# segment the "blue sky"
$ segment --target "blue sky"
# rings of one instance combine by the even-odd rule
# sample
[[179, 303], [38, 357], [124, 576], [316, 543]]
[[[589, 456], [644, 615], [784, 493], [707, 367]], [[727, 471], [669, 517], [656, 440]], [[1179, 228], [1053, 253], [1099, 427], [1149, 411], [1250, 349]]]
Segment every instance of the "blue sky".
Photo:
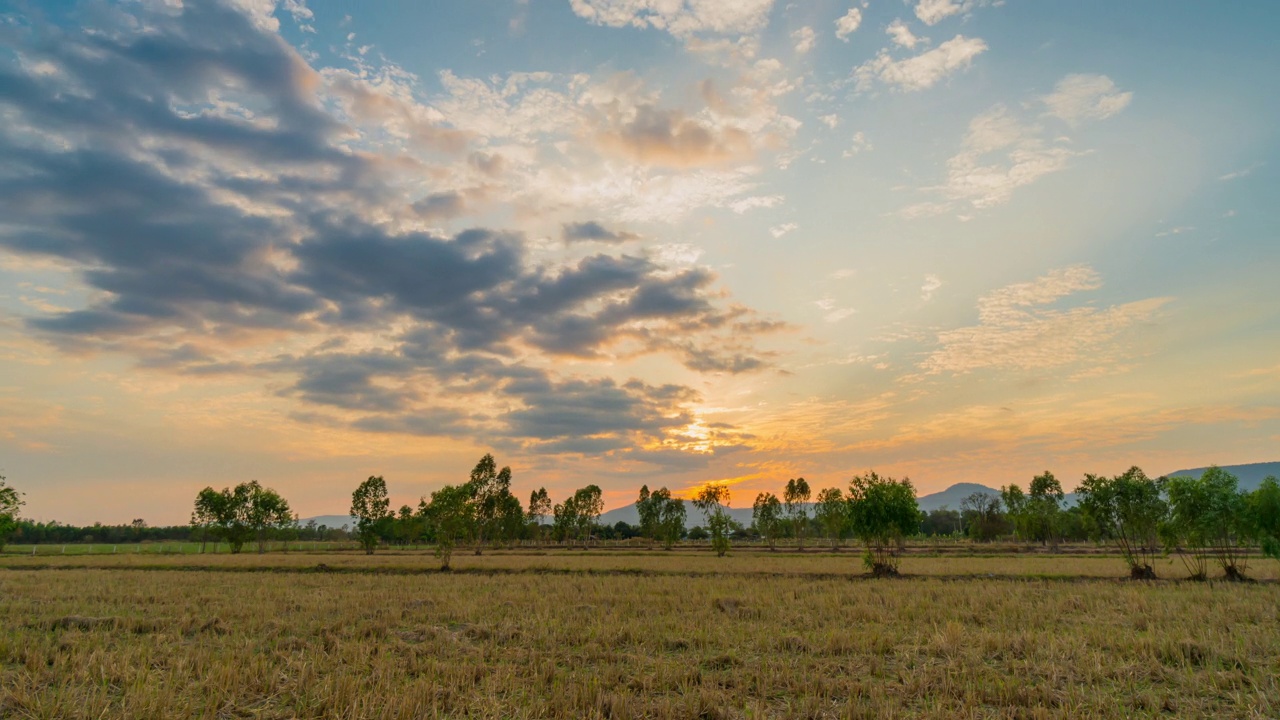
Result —
[[1269, 290], [1277, 273], [1277, 100], [1268, 83], [1280, 66], [1271, 4], [1169, 2], [566, 0], [390, 3], [150, 0], [144, 2], [0, 4], [0, 118], [0, 472], [27, 493], [29, 515], [70, 520], [181, 522], [197, 489], [257, 479], [282, 491], [304, 515], [339, 511], [360, 478], [383, 473], [399, 503], [462, 477], [484, 451], [513, 466], [517, 488], [547, 486], [555, 497], [597, 481], [611, 506], [629, 502], [640, 483], [686, 491], [708, 481], [728, 481], [739, 505], [800, 475], [817, 487], [840, 486], [862, 469], [911, 477], [922, 493], [967, 480], [999, 486], [1050, 468], [1070, 484], [1084, 473], [1274, 460], [1280, 426], [1280, 305]]

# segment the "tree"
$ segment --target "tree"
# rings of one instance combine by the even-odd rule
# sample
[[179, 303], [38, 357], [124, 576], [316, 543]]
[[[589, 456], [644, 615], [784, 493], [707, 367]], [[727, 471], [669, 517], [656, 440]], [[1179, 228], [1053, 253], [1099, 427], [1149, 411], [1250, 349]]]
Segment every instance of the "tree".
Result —
[[929, 511], [921, 523], [921, 534], [928, 536], [953, 536], [961, 534], [963, 523], [962, 515], [959, 511], [950, 509], [947, 505]]
[[528, 519], [534, 526], [535, 539], [540, 545], [543, 535], [543, 519], [549, 515], [552, 509], [552, 503], [546, 489], [543, 487], [531, 493], [528, 510]]
[[264, 487], [255, 480], [247, 484], [245, 495], [247, 505], [244, 510], [245, 523], [256, 540], [260, 554], [265, 552], [267, 542], [272, 532], [283, 532], [295, 526], [297, 521], [288, 504], [275, 490]]
[[8, 539], [18, 527], [18, 514], [25, 503], [22, 499], [22, 494], [14, 488], [6, 485], [6, 480], [5, 476], [0, 476], [0, 552], [2, 552]]
[[1245, 496], [1238, 491], [1238, 478], [1216, 466], [1210, 466], [1199, 478], [1183, 477], [1168, 478], [1165, 484], [1170, 510], [1167, 520], [1161, 527], [1161, 537], [1169, 547], [1181, 547], [1189, 552], [1179, 554], [1193, 579], [1207, 579], [1207, 568], [1210, 557], [1217, 560], [1228, 580], [1243, 580], [1247, 565], [1244, 546], [1250, 538], [1251, 532]]
[[784, 503], [787, 517], [791, 521], [792, 529], [797, 540], [797, 551], [803, 552], [804, 546], [804, 537], [808, 522], [807, 506], [811, 497], [810, 487], [804, 477], [788, 480], [784, 492]]
[[899, 481], [889, 477], [880, 477], [873, 471], [864, 476], [855, 476], [850, 483], [848, 501], [850, 524], [853, 533], [867, 545], [864, 562], [873, 575], [879, 577], [898, 575], [900, 544], [904, 537], [917, 533], [921, 519], [913, 486], [907, 477]]
[[753, 526], [772, 551], [776, 550], [776, 541], [778, 532], [781, 526], [782, 516], [782, 503], [773, 493], [763, 492], [758, 495], [753, 505]]
[[709, 483], [700, 490], [693, 502], [704, 514], [713, 550], [722, 558], [730, 547], [729, 535], [732, 530], [732, 522], [725, 509], [730, 499], [729, 488], [722, 483]]
[[1255, 534], [1259, 538], [1264, 555], [1280, 561], [1280, 482], [1273, 476], [1267, 476], [1255, 491], [1249, 494], [1247, 503], [1250, 523]]
[[1135, 466], [1122, 474], [1111, 478], [1088, 474], [1077, 489], [1078, 505], [1085, 517], [1092, 534], [1096, 537], [1114, 542], [1128, 565], [1133, 579], [1155, 579], [1154, 562], [1158, 549], [1158, 530], [1168, 511], [1168, 504], [1163, 500], [1160, 483], [1146, 476], [1141, 469]]
[[472, 489], [466, 485], [446, 486], [432, 493], [429, 503], [425, 498], [420, 505], [420, 512], [435, 539], [436, 547], [435, 553], [440, 562], [442, 571], [449, 571], [453, 551], [458, 542], [468, 537], [473, 532], [474, 516], [474, 507]]
[[961, 500], [961, 516], [969, 537], [974, 540], [989, 541], [1006, 532], [1008, 522], [1002, 511], [1001, 500], [997, 495], [978, 491]]
[[592, 527], [598, 523], [599, 517], [603, 511], [602, 490], [594, 484], [575, 491], [573, 498], [577, 533], [582, 540], [584, 549], [589, 546]]
[[480, 555], [486, 539], [495, 540], [503, 540], [503, 529], [507, 524], [503, 520], [506, 510], [510, 505], [510, 486], [512, 473], [509, 467], [497, 468], [495, 458], [490, 454], [486, 453], [472, 470], [469, 483], [474, 506], [476, 540], [475, 554]]
[[639, 524], [641, 535], [651, 542], [657, 537], [662, 501], [649, 491], [647, 485], [642, 485], [635, 505], [639, 516]]
[[839, 488], [827, 488], [819, 492], [814, 510], [814, 521], [831, 544], [832, 550], [838, 550], [840, 541], [844, 535], [849, 523], [849, 511], [844, 497]]
[[361, 483], [353, 493], [350, 514], [357, 519], [356, 536], [367, 554], [373, 554], [386, 525], [392, 516], [389, 510], [389, 500], [385, 480], [380, 476], [371, 476]]
[[665, 550], [671, 550], [674, 545], [685, 534], [685, 525], [687, 514], [684, 501], [678, 498], [673, 498], [669, 490], [664, 487], [650, 493], [650, 499], [657, 509], [657, 536], [663, 543]]

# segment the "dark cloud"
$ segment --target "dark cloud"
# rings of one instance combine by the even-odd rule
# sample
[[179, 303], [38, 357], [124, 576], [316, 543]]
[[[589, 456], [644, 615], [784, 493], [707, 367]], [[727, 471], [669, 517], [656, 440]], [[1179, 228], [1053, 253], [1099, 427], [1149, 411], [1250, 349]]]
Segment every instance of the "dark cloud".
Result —
[[[191, 374], [252, 373], [284, 380], [280, 394], [336, 414], [299, 413], [371, 432], [480, 435], [547, 452], [601, 453], [654, 443], [687, 422], [694, 393], [686, 387], [580, 378], [549, 371], [555, 356], [597, 357], [668, 353], [698, 372], [747, 372], [768, 365], [742, 332], [752, 313], [723, 303], [711, 272], [700, 267], [676, 271], [644, 258], [599, 253], [568, 264], [537, 265], [522, 234], [479, 227], [443, 237], [396, 220], [446, 220], [461, 216], [485, 196], [485, 188], [437, 189], [412, 200], [398, 187], [390, 167], [411, 165], [411, 157], [384, 158], [349, 145], [362, 134], [351, 119], [380, 117], [438, 152], [451, 152], [481, 175], [501, 173], [502, 157], [478, 152], [465, 156], [467, 137], [433, 124], [353, 77], [330, 83], [285, 42], [227, 4], [209, 0], [166, 9], [122, 5], [105, 11], [108, 25], [88, 31], [39, 26], [7, 36], [16, 54], [0, 58], [0, 246], [12, 252], [57, 258], [76, 267], [92, 298], [75, 310], [26, 318], [26, 328], [69, 349], [128, 353], [143, 367]], [[714, 154], [733, 139], [712, 137], [690, 120], [646, 111], [623, 133], [630, 144]], [[564, 225], [564, 239], [619, 242], [637, 237], [593, 221]], [[314, 349], [261, 362], [238, 352], [283, 340]], [[382, 349], [352, 351], [342, 339], [356, 331]]]
[[612, 243], [618, 243], [640, 239], [639, 235], [625, 231], [616, 231], [610, 230], [600, 223], [595, 221], [564, 223], [562, 227], [562, 239], [567, 243], [582, 241], [592, 241]]

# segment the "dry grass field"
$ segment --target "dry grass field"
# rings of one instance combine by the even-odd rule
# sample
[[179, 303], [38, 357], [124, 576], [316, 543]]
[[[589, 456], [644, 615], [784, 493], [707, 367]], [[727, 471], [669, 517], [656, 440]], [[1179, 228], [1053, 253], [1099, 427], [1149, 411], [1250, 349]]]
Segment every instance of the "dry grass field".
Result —
[[[865, 580], [856, 551], [834, 555], [740, 552], [723, 559], [700, 553], [551, 552], [458, 554], [455, 573], [419, 572], [435, 565], [426, 553], [142, 557], [34, 558], [9, 555], [0, 560], [0, 718], [517, 718], [1176, 717], [1278, 717], [1280, 708], [1280, 583], [1123, 582], [1121, 561], [1110, 557], [909, 557], [900, 580]], [[1275, 562], [1256, 561], [1253, 575], [1272, 579]], [[1161, 567], [1167, 577], [1181, 577], [1181, 567]]]

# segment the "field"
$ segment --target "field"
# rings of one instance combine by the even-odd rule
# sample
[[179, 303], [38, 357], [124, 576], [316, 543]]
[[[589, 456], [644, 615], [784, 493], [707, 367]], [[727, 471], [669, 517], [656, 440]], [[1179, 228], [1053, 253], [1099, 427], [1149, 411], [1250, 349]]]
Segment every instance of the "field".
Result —
[[[36, 555], [0, 556], [0, 718], [328, 718], [511, 717], [802, 718], [889, 717], [1276, 717], [1280, 712], [1280, 593], [1274, 561], [1252, 561], [1253, 584], [1124, 581], [1122, 562], [1106, 554], [933, 556], [921, 552], [905, 559], [902, 579], [865, 579], [858, 553], [773, 553], [740, 550], [723, 559], [704, 552], [545, 550], [456, 554], [454, 573], [437, 573], [427, 552], [351, 553]], [[1181, 564], [1161, 564], [1157, 571], [1169, 579], [1183, 576]]]

